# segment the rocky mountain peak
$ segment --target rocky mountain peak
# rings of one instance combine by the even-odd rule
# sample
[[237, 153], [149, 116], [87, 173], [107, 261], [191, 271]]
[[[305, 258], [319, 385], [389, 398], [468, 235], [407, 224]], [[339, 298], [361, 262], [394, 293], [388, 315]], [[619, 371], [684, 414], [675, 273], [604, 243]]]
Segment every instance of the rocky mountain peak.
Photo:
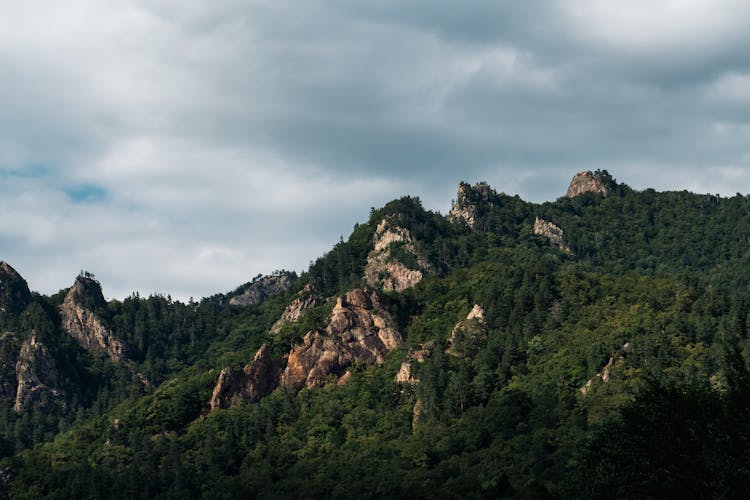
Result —
[[480, 182], [472, 186], [465, 182], [461, 182], [458, 187], [457, 197], [448, 215], [448, 219], [452, 222], [465, 222], [470, 228], [475, 228], [477, 217], [482, 207], [490, 207], [494, 205], [493, 199], [497, 193], [485, 182]]
[[71, 300], [79, 303], [86, 304], [89, 308], [93, 309], [106, 306], [106, 301], [103, 295], [102, 289], [100, 284], [92, 273], [86, 272], [81, 272], [75, 281], [68, 293], [65, 300]]
[[[374, 247], [368, 256], [364, 272], [365, 282], [372, 286], [381, 286], [386, 290], [402, 291], [415, 285], [420, 281], [430, 269], [430, 265], [422, 255], [417, 251], [414, 238], [409, 230], [400, 226], [390, 217], [385, 217], [377, 226], [374, 235]], [[411, 261], [408, 266], [394, 254], [393, 248], [399, 246], [399, 253]]]
[[588, 171], [584, 171], [576, 174], [573, 178], [566, 192], [566, 197], [571, 198], [575, 197], [587, 192], [599, 193], [605, 196], [609, 195], [611, 191], [610, 181], [606, 172], [597, 171], [595, 172]]
[[229, 305], [240, 306], [249, 306], [258, 304], [273, 296], [281, 294], [287, 291], [291, 286], [296, 275], [290, 272], [280, 272], [269, 275], [261, 276], [256, 277], [242, 293], [233, 297], [229, 301]]
[[102, 352], [115, 361], [122, 361], [127, 355], [127, 347], [121, 340], [115, 339], [98, 312], [107, 306], [99, 283], [91, 273], [82, 273], [76, 279], [60, 307], [63, 329], [79, 343], [86, 350]]
[[23, 310], [31, 300], [31, 293], [26, 282], [15, 269], [5, 262], [0, 260], [0, 317], [5, 314], [14, 314]]

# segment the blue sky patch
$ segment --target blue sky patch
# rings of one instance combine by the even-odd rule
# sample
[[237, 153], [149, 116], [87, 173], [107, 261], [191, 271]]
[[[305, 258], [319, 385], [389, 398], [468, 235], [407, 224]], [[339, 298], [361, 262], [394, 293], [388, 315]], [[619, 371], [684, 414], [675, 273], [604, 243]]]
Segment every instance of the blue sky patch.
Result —
[[84, 184], [71, 187], [65, 190], [65, 192], [71, 200], [76, 203], [89, 203], [102, 201], [107, 198], [108, 192], [106, 189], [100, 186], [89, 184]]

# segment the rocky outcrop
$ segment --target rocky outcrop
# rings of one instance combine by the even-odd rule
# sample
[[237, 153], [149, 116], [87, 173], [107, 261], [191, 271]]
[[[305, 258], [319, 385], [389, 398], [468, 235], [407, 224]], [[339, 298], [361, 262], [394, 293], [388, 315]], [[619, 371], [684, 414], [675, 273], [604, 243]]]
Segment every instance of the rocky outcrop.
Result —
[[66, 296], [60, 309], [63, 329], [79, 343], [85, 350], [102, 352], [114, 361], [121, 361], [127, 357], [128, 350], [125, 343], [115, 338], [99, 316], [96, 311], [107, 307], [99, 282], [94, 279], [93, 275], [82, 273], [78, 277]]
[[24, 310], [31, 301], [31, 293], [26, 282], [10, 265], [3, 261], [0, 261], [0, 321], [9, 316], [17, 314]]
[[15, 369], [17, 381], [14, 410], [19, 411], [37, 404], [42, 407], [59, 406], [64, 410], [66, 406], [63, 392], [54, 386], [49, 379], [53, 371], [52, 359], [47, 348], [38, 338], [36, 332], [32, 331], [22, 345], [19, 352]]
[[229, 304], [235, 306], [250, 306], [259, 304], [269, 298], [286, 292], [292, 284], [296, 275], [289, 272], [282, 272], [269, 275], [256, 277], [241, 294], [235, 296], [230, 298]]
[[293, 301], [288, 305], [278, 320], [272, 326], [270, 332], [275, 335], [280, 332], [284, 325], [300, 320], [304, 315], [308, 309], [320, 305], [323, 301], [323, 297], [313, 289], [313, 287], [308, 283], [297, 295]]
[[227, 408], [234, 404], [242, 402], [252, 403], [269, 394], [278, 386], [282, 368], [282, 362], [273, 358], [267, 346], [263, 345], [257, 352], [251, 362], [242, 369], [224, 368], [221, 372], [217, 383], [213, 391], [210, 402], [211, 411], [218, 408]]
[[592, 390], [594, 380], [599, 379], [603, 383], [607, 383], [610, 381], [613, 370], [624, 363], [625, 359], [629, 356], [632, 351], [632, 346], [630, 342], [627, 342], [609, 358], [607, 363], [598, 374], [597, 373], [593, 379], [589, 379], [584, 385], [579, 388], [580, 393], [585, 396]]
[[534, 234], [542, 236], [546, 238], [554, 245], [566, 253], [572, 254], [571, 249], [564, 243], [564, 232], [560, 227], [539, 217], [536, 217], [534, 227]]
[[485, 316], [485, 310], [476, 303], [465, 319], [456, 324], [448, 339], [446, 352], [457, 357], [468, 356], [472, 356], [482, 348], [486, 344], [488, 337], [488, 325]]
[[301, 344], [292, 348], [281, 381], [282, 386], [293, 393], [304, 387], [323, 385], [329, 375], [341, 375], [347, 367], [356, 362], [367, 364], [382, 363], [389, 352], [401, 344], [402, 338], [393, 318], [387, 311], [378, 292], [356, 289], [348, 292], [338, 300], [330, 316], [327, 327], [323, 330], [311, 331], [306, 334]]
[[606, 197], [610, 194], [611, 188], [606, 177], [603, 173], [599, 172], [584, 171], [576, 174], [572, 180], [566, 192], [566, 197], [572, 198], [588, 192], [599, 193]]
[[461, 182], [458, 188], [457, 197], [447, 217], [449, 221], [456, 223], [465, 223], [471, 228], [476, 228], [477, 219], [483, 211], [493, 206], [496, 193], [487, 183], [481, 182], [471, 186], [467, 183]]
[[[417, 252], [414, 239], [409, 230], [399, 226], [390, 218], [386, 216], [378, 225], [374, 234], [374, 247], [368, 256], [364, 272], [365, 282], [372, 286], [379, 286], [386, 290], [402, 291], [415, 285], [422, 280], [430, 268], [429, 263]], [[411, 262], [411, 267], [406, 266], [395, 254], [395, 248]]]
[[434, 342], [431, 341], [426, 343], [417, 345], [415, 348], [410, 351], [406, 359], [401, 365], [395, 380], [398, 383], [413, 385], [419, 383], [419, 379], [414, 376], [412, 370], [412, 366], [414, 361], [421, 364], [425, 362], [428, 357], [432, 354], [435, 346]]
[[394, 319], [388, 311], [383, 298], [377, 290], [354, 289], [339, 297], [325, 328], [308, 332], [303, 338], [301, 343], [292, 347], [289, 353], [281, 359], [273, 359], [265, 345], [258, 352], [252, 362], [242, 370], [224, 369], [221, 373], [210, 402], [211, 409], [224, 408], [239, 402], [254, 402], [280, 386], [294, 394], [303, 388], [323, 385], [331, 377], [339, 377], [339, 382], [343, 383], [352, 375], [347, 369], [355, 363], [369, 364], [382, 363], [387, 354], [402, 343], [402, 337]]

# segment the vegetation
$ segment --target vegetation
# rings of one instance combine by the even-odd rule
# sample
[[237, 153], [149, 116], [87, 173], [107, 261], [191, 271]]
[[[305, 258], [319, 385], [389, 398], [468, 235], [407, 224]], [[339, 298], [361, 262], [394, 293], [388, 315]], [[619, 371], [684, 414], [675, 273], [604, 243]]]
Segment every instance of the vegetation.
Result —
[[[750, 198], [633, 190], [606, 177], [613, 193], [605, 199], [595, 193], [538, 205], [499, 193], [482, 207], [474, 230], [423, 209], [417, 198], [401, 198], [379, 209], [303, 273], [289, 292], [248, 307], [230, 307], [225, 294], [186, 304], [158, 296], [111, 301], [102, 313], [115, 335], [130, 344], [135, 367], [153, 383], [144, 389], [131, 370], [80, 349], [60, 332], [57, 308], [64, 296], [36, 297], [16, 319], [6, 319], [18, 332], [40, 331], [55, 353], [60, 383], [72, 397], [69, 411], [12, 410], [12, 401], [0, 406], [0, 467], [14, 498], [94, 498], [459, 497], [739, 497], [750, 477], [750, 377], [746, 363], [750, 351]], [[412, 288], [388, 295], [406, 343], [379, 366], [356, 365], [348, 384], [305, 389], [296, 396], [279, 389], [259, 402], [210, 412], [207, 404], [221, 368], [246, 364], [263, 342], [280, 353], [308, 330], [322, 325], [331, 308], [330, 301], [313, 308], [307, 317], [272, 336], [269, 329], [296, 294], [307, 284], [328, 298], [360, 285], [376, 227], [385, 216], [408, 229], [435, 273]], [[465, 356], [452, 356], [443, 350], [449, 334], [477, 303], [484, 307], [488, 334]], [[531, 231], [536, 215], [560, 225], [574, 255], [565, 254]], [[412, 363], [417, 385], [395, 383], [395, 374], [411, 350], [429, 341], [437, 346], [423, 363]]]

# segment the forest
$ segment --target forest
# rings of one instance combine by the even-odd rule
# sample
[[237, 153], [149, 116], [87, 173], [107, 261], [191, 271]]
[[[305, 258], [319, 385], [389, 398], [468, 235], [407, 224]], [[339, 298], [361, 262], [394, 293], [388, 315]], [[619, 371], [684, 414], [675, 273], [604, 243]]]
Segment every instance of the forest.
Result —
[[[272, 282], [261, 277], [230, 291], [185, 304], [160, 295], [82, 304], [129, 350], [124, 362], [83, 347], [62, 328], [69, 288], [51, 296], [24, 292], [25, 282], [0, 277], [0, 494], [8, 498], [462, 498], [745, 497], [750, 469], [750, 197], [634, 190], [602, 170], [592, 174], [607, 188], [537, 204], [478, 185], [461, 184], [458, 195], [470, 220], [425, 210], [418, 198], [406, 196], [375, 210], [299, 276], [291, 274], [286, 290], [258, 294], [257, 304], [233, 305], [232, 298]], [[296, 393], [279, 386], [263, 395], [212, 408], [211, 402], [220, 376], [249, 366], [262, 345], [285, 363], [311, 338], [331, 336], [334, 312], [346, 305], [340, 298], [352, 289], [375, 290], [400, 340], [378, 363], [355, 360]], [[32, 335], [49, 353], [49, 370], [36, 381], [62, 394], [58, 400], [40, 399], [20, 408], [14, 405], [21, 354]], [[533, 230], [538, 217], [562, 230], [566, 251]], [[407, 286], [386, 286], [395, 270], [420, 278]], [[294, 302], [306, 304], [303, 315], [281, 321]], [[366, 276], [379, 257], [386, 263], [375, 283]], [[394, 241], [375, 249], [387, 230]], [[399, 378], [406, 363], [410, 377]]]

